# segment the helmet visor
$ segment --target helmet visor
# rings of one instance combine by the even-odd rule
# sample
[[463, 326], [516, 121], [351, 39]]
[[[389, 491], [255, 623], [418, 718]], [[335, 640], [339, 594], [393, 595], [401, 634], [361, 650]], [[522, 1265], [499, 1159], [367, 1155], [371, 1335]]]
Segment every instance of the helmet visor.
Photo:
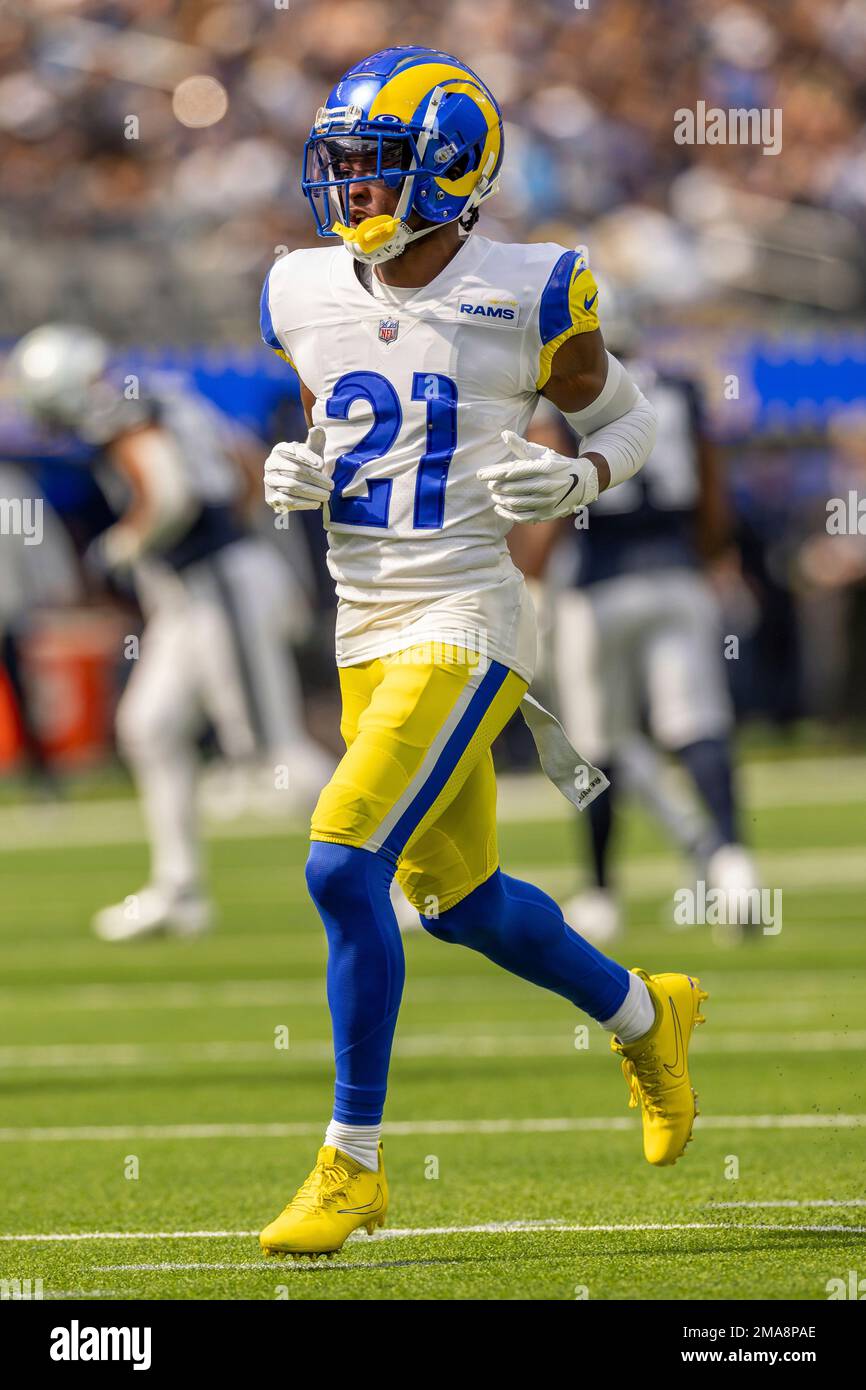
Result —
[[312, 204], [320, 233], [328, 232], [334, 220], [349, 221], [349, 189], [352, 184], [378, 182], [399, 191], [415, 162], [415, 140], [409, 132], [392, 135], [378, 133], [327, 135], [312, 137], [306, 142], [302, 188]]

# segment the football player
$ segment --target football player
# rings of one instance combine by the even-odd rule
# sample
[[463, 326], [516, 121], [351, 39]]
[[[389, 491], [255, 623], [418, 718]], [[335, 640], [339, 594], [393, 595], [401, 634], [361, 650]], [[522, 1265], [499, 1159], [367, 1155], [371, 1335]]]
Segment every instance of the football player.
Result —
[[[676, 1162], [691, 1135], [695, 1106], [685, 1054], [704, 994], [689, 975], [628, 971], [574, 933], [547, 894], [502, 872], [498, 864], [492, 743], [519, 706], [531, 726], [546, 770], [584, 804], [605, 782], [575, 754], [551, 715], [525, 698], [535, 663], [535, 621], [522, 576], [510, 559], [505, 538], [513, 523], [562, 517], [637, 472], [653, 445], [655, 412], [601, 338], [595, 282], [581, 254], [555, 244], [503, 245], [473, 232], [480, 205], [495, 191], [503, 157], [502, 119], [496, 100], [480, 78], [458, 58], [425, 48], [401, 47], [367, 56], [343, 76], [316, 116], [305, 150], [302, 186], [328, 247], [296, 250], [276, 261], [262, 295], [262, 337], [297, 370], [310, 429], [304, 444], [277, 444], [265, 465], [266, 499], [275, 510], [322, 508], [339, 602], [336, 634], [346, 752], [313, 812], [306, 878], [330, 943], [327, 977], [336, 1059], [335, 1106], [314, 1169], [288, 1206], [260, 1235], [266, 1254], [315, 1255], [337, 1251], [353, 1229], [382, 1225], [389, 1201], [380, 1136], [389, 1060], [404, 978], [403, 950], [388, 892], [395, 873], [427, 931], [441, 941], [473, 948], [509, 971], [564, 996], [607, 1028], [643, 1121], [645, 1155], [655, 1165]], [[563, 411], [583, 443], [577, 460], [530, 444], [522, 437], [541, 392]]]
[[298, 683], [286, 653], [288, 614], [300, 596], [273, 545], [253, 533], [242, 515], [243, 470], [225, 419], [215, 407], [189, 388], [165, 384], [139, 390], [112, 375], [107, 342], [87, 328], [49, 323], [24, 336], [10, 355], [11, 376], [23, 405], [39, 420], [93, 445], [96, 476], [119, 518], [90, 547], [87, 566], [131, 580], [146, 620], [139, 652], [118, 707], [116, 725], [119, 748], [131, 767], [144, 808], [151, 849], [150, 881], [144, 888], [95, 915], [93, 929], [104, 941], [121, 942], [161, 933], [192, 937], [210, 926], [213, 911], [203, 881], [196, 810], [199, 735], [209, 720], [225, 757], [248, 765], [259, 759], [273, 782], [276, 765], [286, 765], [295, 792], [307, 791], [309, 806], [333, 769], [333, 758], [312, 742], [304, 729]]
[[[621, 932], [621, 912], [611, 883], [610, 858], [618, 793], [631, 786], [696, 862], [698, 873], [710, 886], [728, 894], [726, 938], [735, 939], [746, 894], [758, 882], [752, 859], [740, 842], [731, 750], [732, 710], [724, 664], [721, 612], [703, 568], [730, 543], [730, 528], [715, 453], [704, 423], [700, 394], [694, 381], [656, 371], [639, 354], [639, 325], [626, 291], [605, 280], [605, 342], [616, 350], [657, 410], [657, 443], [640, 474], [598, 500], [582, 525], [555, 523], [520, 535], [519, 559], [533, 578], [542, 573], [553, 548], [569, 536], [570, 565], [555, 599], [554, 668], [566, 730], [578, 730], [585, 749], [610, 778], [610, 790], [587, 809], [594, 887], [563, 905], [567, 921], [596, 944], [611, 941]], [[578, 444], [563, 415], [542, 399], [532, 423], [529, 437], [570, 454]], [[665, 785], [665, 764], [654, 749], [677, 755], [699, 799], [684, 799]], [[651, 741], [642, 737], [643, 714], [647, 716]]]
[[0, 545], [0, 678], [4, 673], [15, 701], [21, 733], [22, 768], [34, 788], [43, 796], [58, 797], [62, 786], [45, 752], [40, 735], [39, 693], [26, 675], [27, 648], [43, 613], [80, 602], [82, 594], [81, 577], [74, 546], [63, 522], [39, 489], [35, 479], [19, 466], [0, 459], [0, 496], [7, 505], [20, 505], [23, 517], [38, 515], [38, 528], [19, 535], [4, 528]]

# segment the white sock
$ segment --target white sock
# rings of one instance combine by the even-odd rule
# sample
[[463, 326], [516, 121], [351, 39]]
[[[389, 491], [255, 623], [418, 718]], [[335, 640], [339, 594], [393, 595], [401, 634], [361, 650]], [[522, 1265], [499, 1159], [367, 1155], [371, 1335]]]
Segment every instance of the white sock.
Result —
[[382, 1125], [359, 1126], [340, 1123], [332, 1119], [327, 1128], [324, 1141], [326, 1145], [334, 1146], [362, 1166], [373, 1172], [378, 1172], [378, 1145], [381, 1135]]
[[651, 1029], [655, 1021], [655, 1009], [652, 997], [644, 981], [638, 976], [629, 971], [629, 987], [627, 995], [618, 1011], [601, 1025], [604, 1029], [618, 1036], [621, 1042], [628, 1043], [637, 1041]]

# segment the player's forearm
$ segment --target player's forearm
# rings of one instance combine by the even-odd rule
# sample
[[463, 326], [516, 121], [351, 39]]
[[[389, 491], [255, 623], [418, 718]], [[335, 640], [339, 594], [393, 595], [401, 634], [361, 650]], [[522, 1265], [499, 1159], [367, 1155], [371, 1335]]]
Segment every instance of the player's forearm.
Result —
[[102, 547], [105, 561], [109, 568], [123, 567], [134, 563], [146, 553], [169, 545], [185, 531], [194, 517], [197, 509], [193, 503], [182, 507], [162, 508], [137, 507], [134, 512], [128, 512], [102, 535]]
[[315, 395], [302, 381], [300, 384], [300, 396], [305, 418], [308, 428], [312, 428], [312, 414], [316, 399]]
[[565, 524], [561, 519], [548, 522], [541, 522], [534, 525], [518, 525], [508, 535], [507, 542], [513, 561], [528, 580], [544, 578], [550, 556], [565, 527], [572, 524], [570, 520]]
[[599, 494], [607, 489], [611, 484], [611, 476], [610, 467], [606, 459], [600, 454], [590, 451], [581, 451], [581, 457], [587, 458], [595, 465], [598, 478], [598, 488]]
[[562, 412], [565, 419], [581, 440], [580, 456], [590, 458], [598, 472], [599, 492], [617, 485], [636, 474], [646, 461], [652, 451], [656, 435], [656, 411], [619, 361], [608, 352], [608, 371], [602, 388], [595, 400], [579, 410]]

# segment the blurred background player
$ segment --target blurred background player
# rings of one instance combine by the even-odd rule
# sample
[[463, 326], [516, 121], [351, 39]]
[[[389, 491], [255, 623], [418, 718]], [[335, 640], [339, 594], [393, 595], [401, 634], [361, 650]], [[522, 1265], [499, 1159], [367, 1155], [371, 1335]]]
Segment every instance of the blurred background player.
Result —
[[42, 494], [34, 478], [27, 471], [13, 463], [0, 461], [0, 497], [5, 507], [19, 507], [24, 524], [19, 532], [4, 527], [0, 549], [0, 665], [13, 695], [21, 741], [21, 753], [25, 775], [32, 788], [43, 796], [57, 797], [62, 785], [48, 759], [39, 736], [35, 693], [25, 674], [27, 645], [43, 613], [68, 607], [82, 598], [82, 582], [76, 555], [70, 538], [52, 506]]
[[193, 936], [209, 928], [213, 913], [203, 881], [196, 804], [199, 737], [209, 722], [226, 759], [260, 769], [273, 786], [279, 765], [300, 805], [313, 800], [333, 767], [333, 759], [310, 739], [304, 728], [297, 676], [286, 655], [292, 607], [300, 597], [274, 548], [254, 533], [242, 514], [246, 488], [244, 460], [217, 408], [186, 386], [153, 383], [140, 392], [136, 376], [118, 380], [110, 368], [108, 343], [85, 327], [49, 323], [24, 336], [11, 355], [10, 375], [26, 409], [43, 424], [71, 433], [93, 448], [93, 468], [117, 518], [87, 550], [86, 568], [132, 583], [146, 621], [139, 654], [116, 713], [118, 747], [132, 770], [145, 812], [151, 853], [150, 881], [141, 891], [95, 915], [93, 930], [106, 941], [128, 940], [162, 932]]
[[[553, 672], [565, 727], [609, 777], [611, 788], [588, 807], [585, 819], [590, 845], [592, 887], [564, 904], [565, 917], [579, 933], [602, 943], [618, 936], [622, 923], [610, 866], [619, 796], [628, 789], [638, 794], [696, 864], [699, 877], [728, 896], [728, 921], [738, 922], [738, 895], [757, 885], [754, 864], [740, 842], [731, 752], [733, 713], [724, 664], [721, 610], [704, 570], [730, 543], [729, 517], [715, 455], [704, 425], [698, 388], [694, 381], [657, 372], [640, 355], [638, 322], [628, 296], [614, 284], [601, 280], [607, 343], [625, 362], [658, 412], [657, 442], [644, 469], [620, 488], [604, 495], [575, 523], [538, 526], [516, 539], [516, 553], [534, 577], [550, 571], [556, 588], [552, 618]], [[560, 415], [541, 400], [529, 437], [561, 452], [577, 453], [577, 442]], [[676, 755], [697, 794], [697, 802], [671, 783], [659, 749]]]

